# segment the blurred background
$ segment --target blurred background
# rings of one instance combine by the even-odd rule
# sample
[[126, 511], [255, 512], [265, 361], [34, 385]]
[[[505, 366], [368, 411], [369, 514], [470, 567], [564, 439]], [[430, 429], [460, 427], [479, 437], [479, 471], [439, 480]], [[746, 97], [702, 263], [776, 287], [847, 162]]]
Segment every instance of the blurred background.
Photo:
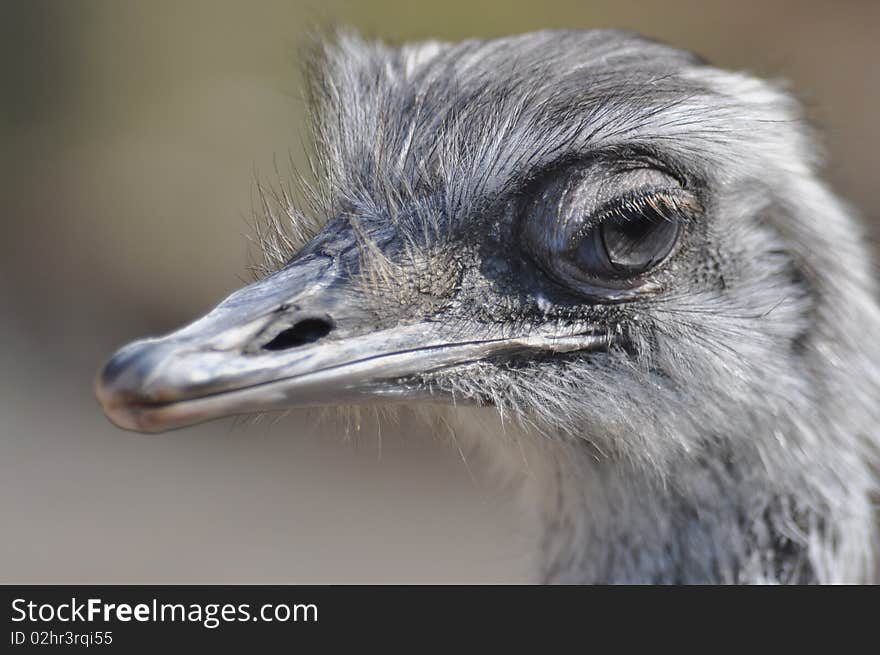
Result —
[[880, 2], [752, 1], [726, 2], [525, 1], [449, 0], [434, 3], [261, 0], [253, 2], [0, 0], [0, 99], [0, 522], [0, 582], [42, 583], [257, 582], [528, 582], [529, 549], [510, 498], [464, 466], [455, 447], [426, 438], [406, 423], [382, 434], [382, 447], [370, 428], [341, 435], [295, 414], [275, 422], [223, 421], [166, 435], [144, 436], [116, 430], [105, 420], [91, 394], [92, 375], [115, 348], [135, 338], [169, 331], [203, 312], [249, 277], [246, 238], [255, 178], [273, 178], [273, 160], [302, 162], [305, 131], [297, 50], [311, 26], [341, 24], [391, 41], [487, 37], [544, 28], [626, 27], [697, 51], [717, 65], [790, 80], [826, 139], [829, 177], [839, 192], [862, 210], [875, 237], [880, 233], [880, 194], [875, 167], [880, 109]]

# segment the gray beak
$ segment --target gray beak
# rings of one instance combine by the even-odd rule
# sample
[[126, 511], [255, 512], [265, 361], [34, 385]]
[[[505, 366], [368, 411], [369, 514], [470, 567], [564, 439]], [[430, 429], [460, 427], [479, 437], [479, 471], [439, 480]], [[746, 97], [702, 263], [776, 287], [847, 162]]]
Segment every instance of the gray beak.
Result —
[[417, 381], [419, 374], [512, 352], [536, 349], [558, 351], [584, 349], [586, 337], [563, 338], [534, 334], [511, 338], [456, 323], [455, 333], [446, 322], [427, 318], [383, 323], [350, 276], [350, 258], [313, 253], [303, 256], [276, 274], [233, 293], [205, 317], [165, 337], [138, 341], [119, 350], [98, 374], [95, 392], [108, 418], [120, 428], [148, 432], [171, 430], [218, 417], [295, 407], [376, 401], [445, 400]]

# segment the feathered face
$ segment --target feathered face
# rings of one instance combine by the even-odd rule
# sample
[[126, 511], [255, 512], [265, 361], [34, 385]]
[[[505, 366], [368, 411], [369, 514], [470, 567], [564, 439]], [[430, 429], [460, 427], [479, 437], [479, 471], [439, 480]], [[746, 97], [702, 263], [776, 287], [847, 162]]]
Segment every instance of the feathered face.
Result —
[[[315, 215], [323, 227], [270, 275], [230, 296], [207, 316], [170, 336], [133, 343], [116, 354], [98, 378], [98, 395], [112, 421], [125, 428], [154, 432], [225, 415], [304, 405], [386, 401], [470, 401], [510, 411], [543, 429], [590, 437], [603, 448], [631, 447], [654, 458], [670, 441], [687, 449], [689, 434], [723, 433], [734, 419], [742, 431], [755, 411], [777, 411], [775, 398], [791, 397], [803, 378], [791, 361], [808, 337], [813, 300], [796, 222], [787, 218], [795, 180], [811, 179], [808, 150], [795, 122], [796, 109], [786, 96], [757, 80], [712, 69], [684, 52], [615, 32], [539, 33], [495, 41], [421, 45], [391, 49], [345, 37], [325, 52], [313, 85], [318, 173]], [[766, 408], [755, 409], [756, 394], [767, 399]]]

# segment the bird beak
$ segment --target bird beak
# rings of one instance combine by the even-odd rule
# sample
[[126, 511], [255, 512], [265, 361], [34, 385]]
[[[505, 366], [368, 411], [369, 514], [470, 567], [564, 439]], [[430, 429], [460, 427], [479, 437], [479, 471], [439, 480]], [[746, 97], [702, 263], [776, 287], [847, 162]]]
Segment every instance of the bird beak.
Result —
[[145, 432], [161, 432], [224, 416], [299, 407], [383, 400], [439, 399], [433, 391], [417, 381], [417, 375], [482, 359], [507, 352], [532, 348], [565, 350], [566, 340], [533, 335], [514, 339], [471, 332], [458, 326], [455, 333], [441, 321], [422, 320], [398, 321], [384, 325], [345, 270], [350, 270], [343, 259], [323, 254], [305, 255], [277, 273], [232, 294], [205, 317], [165, 337], [138, 341], [119, 350], [99, 373], [95, 384], [97, 397], [110, 420], [121, 428]]

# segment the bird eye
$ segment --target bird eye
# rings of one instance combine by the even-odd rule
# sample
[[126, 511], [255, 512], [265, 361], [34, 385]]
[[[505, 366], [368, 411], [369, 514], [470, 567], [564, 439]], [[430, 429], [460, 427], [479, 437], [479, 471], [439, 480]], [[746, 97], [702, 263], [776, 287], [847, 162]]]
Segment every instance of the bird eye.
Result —
[[552, 179], [531, 198], [522, 229], [526, 248], [542, 269], [562, 283], [592, 298], [608, 301], [624, 300], [652, 288], [650, 274], [672, 255], [682, 232], [682, 226], [696, 207], [696, 201], [674, 178], [656, 169], [642, 168], [611, 172], [593, 167]]
[[664, 260], [671, 252], [677, 240], [680, 222], [665, 216], [655, 205], [648, 206], [648, 201], [642, 201], [643, 207], [638, 205], [617, 209], [588, 230], [567, 255], [568, 261], [586, 276], [598, 279], [623, 280], [646, 273]]

